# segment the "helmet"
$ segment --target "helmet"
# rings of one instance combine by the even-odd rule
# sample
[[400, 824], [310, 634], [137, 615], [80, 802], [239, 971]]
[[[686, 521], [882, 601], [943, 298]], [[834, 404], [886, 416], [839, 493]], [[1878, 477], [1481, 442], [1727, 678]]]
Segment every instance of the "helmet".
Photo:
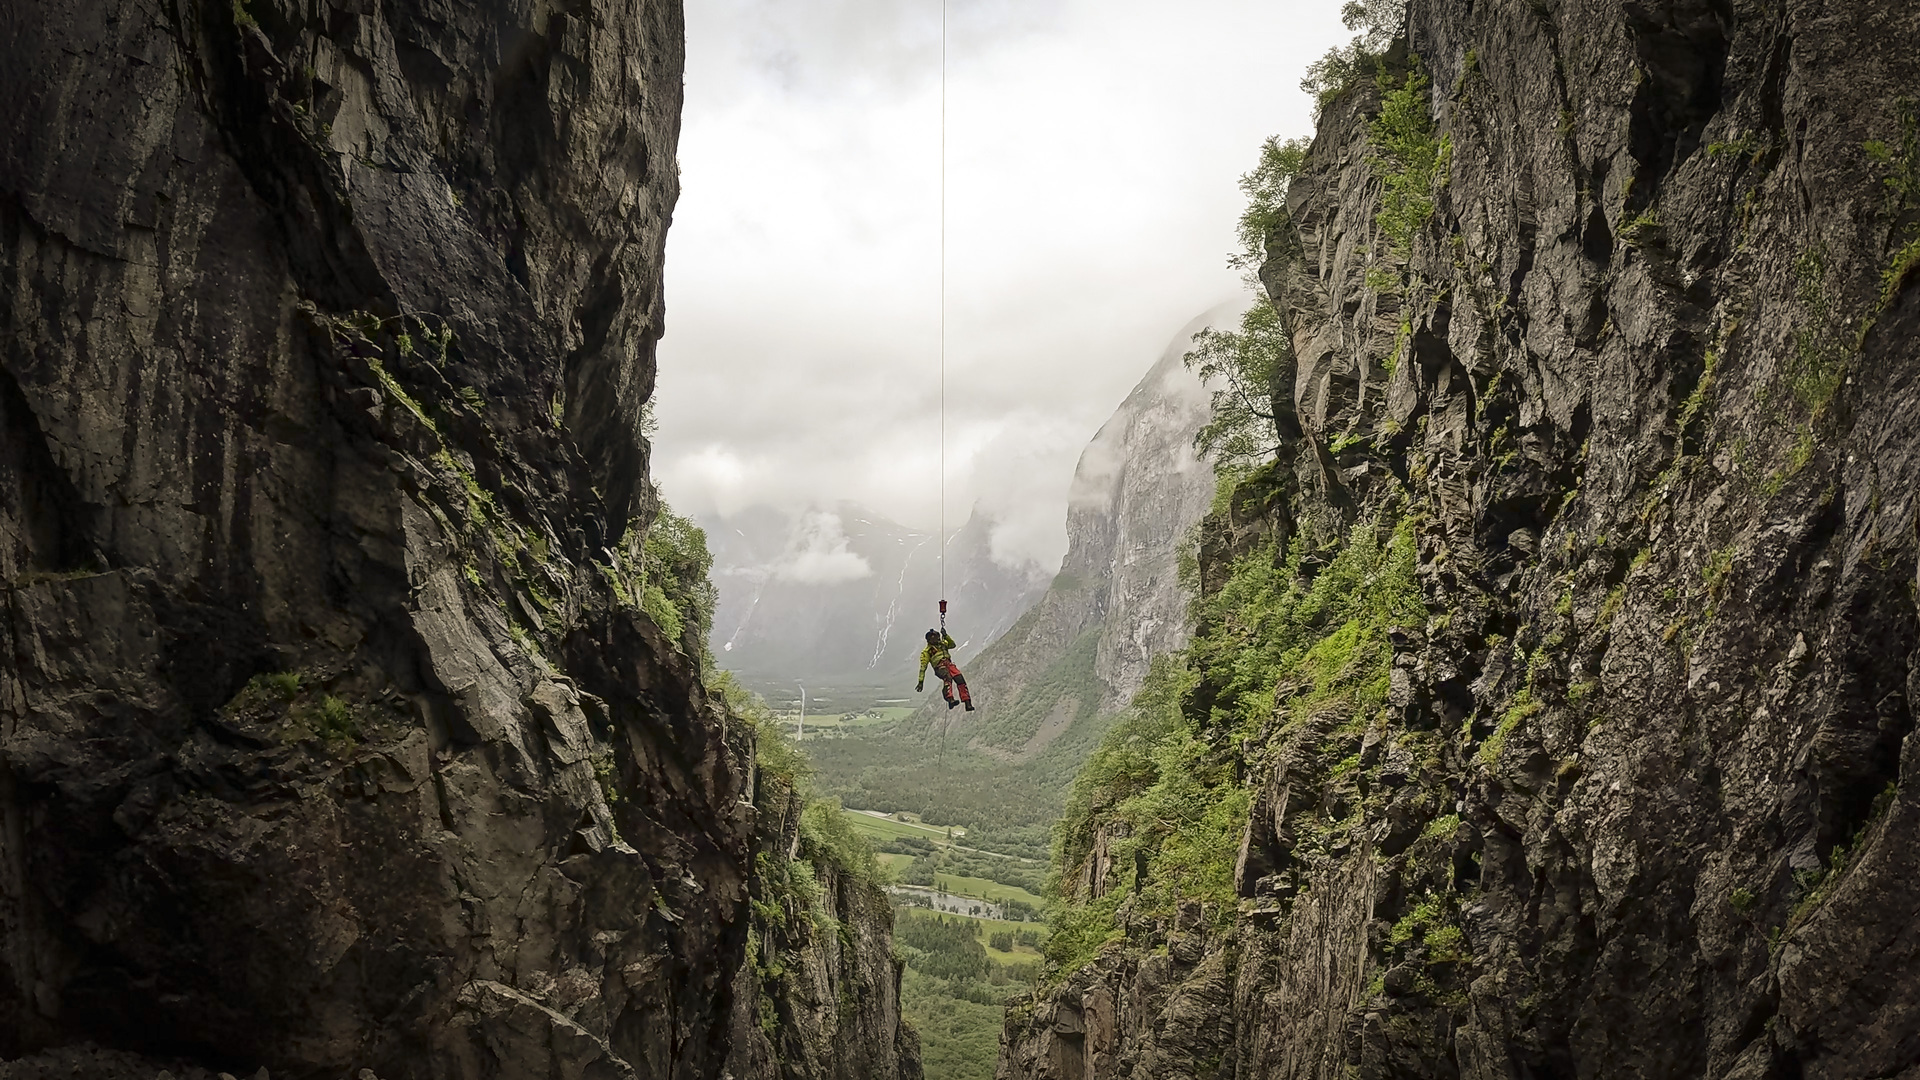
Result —
[[934, 629], [929, 629], [924, 636], [929, 640], [937, 640], [939, 636], [939, 632]]

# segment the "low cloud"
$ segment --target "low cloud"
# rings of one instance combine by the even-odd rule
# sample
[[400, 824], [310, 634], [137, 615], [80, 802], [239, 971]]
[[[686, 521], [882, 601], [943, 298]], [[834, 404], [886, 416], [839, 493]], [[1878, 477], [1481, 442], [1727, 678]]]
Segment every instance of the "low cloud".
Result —
[[[1244, 202], [1235, 179], [1254, 165], [1262, 138], [1310, 133], [1312, 104], [1296, 87], [1306, 63], [1348, 36], [1329, 0], [1192, 0], [1177, 12], [1146, 0], [950, 0], [947, 103], [946, 522], [956, 529], [976, 502], [996, 518], [995, 558], [1058, 565], [1073, 469], [1088, 441], [1187, 321], [1244, 289], [1225, 261]], [[719, 0], [688, 6], [687, 111], [680, 155], [683, 193], [668, 240], [666, 334], [660, 350], [655, 469], [667, 498], [684, 512], [713, 516], [765, 504], [790, 513], [847, 499], [923, 530], [940, 520], [940, 6], [864, 0]], [[801, 573], [852, 572], [830, 549]]]
[[837, 584], [869, 577], [873, 573], [871, 565], [864, 557], [850, 550], [849, 541], [836, 514], [813, 510], [802, 516], [787, 550], [771, 569], [774, 579], [800, 584], [819, 585]]

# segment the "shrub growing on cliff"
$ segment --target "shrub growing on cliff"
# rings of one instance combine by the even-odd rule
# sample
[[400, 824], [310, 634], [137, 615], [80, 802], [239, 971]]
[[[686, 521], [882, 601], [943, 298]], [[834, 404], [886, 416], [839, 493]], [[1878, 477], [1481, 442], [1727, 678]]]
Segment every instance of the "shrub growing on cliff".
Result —
[[1281, 216], [1288, 188], [1303, 165], [1311, 140], [1303, 138], [1282, 141], [1274, 135], [1263, 142], [1258, 163], [1253, 170], [1241, 176], [1239, 186], [1249, 201], [1237, 224], [1236, 236], [1240, 246], [1239, 252], [1229, 259], [1229, 264], [1238, 269], [1253, 271], [1264, 261], [1266, 238]]
[[1403, 521], [1383, 540], [1372, 524], [1357, 525], [1345, 544], [1316, 575], [1304, 572], [1312, 551], [1297, 537], [1285, 560], [1277, 564], [1270, 549], [1241, 558], [1221, 590], [1195, 604], [1200, 629], [1188, 654], [1216, 682], [1215, 721], [1246, 733], [1266, 719], [1274, 705], [1274, 691], [1283, 679], [1300, 687], [1286, 705], [1295, 720], [1336, 705], [1356, 714], [1371, 714], [1385, 702], [1390, 672], [1389, 630], [1396, 625], [1422, 626], [1426, 614], [1416, 576], [1417, 558], [1410, 522]]
[[1186, 365], [1213, 388], [1211, 418], [1195, 436], [1195, 448], [1218, 463], [1231, 464], [1259, 461], [1271, 457], [1282, 444], [1284, 403], [1290, 401], [1294, 387], [1282, 384], [1282, 375], [1291, 370], [1292, 342], [1275, 307], [1264, 296], [1243, 315], [1238, 332], [1207, 328], [1192, 336], [1193, 348], [1183, 356]]
[[833, 865], [853, 880], [876, 886], [882, 874], [871, 846], [848, 822], [841, 804], [837, 799], [814, 799], [809, 801], [801, 817], [800, 832], [802, 854]]
[[1347, 45], [1332, 49], [1308, 67], [1300, 87], [1315, 100], [1315, 117], [1342, 92], [1376, 69], [1381, 58], [1404, 29], [1407, 13], [1405, 0], [1347, 0], [1342, 9], [1342, 19], [1347, 28], [1358, 33]]
[[704, 531], [689, 519], [679, 516], [664, 506], [647, 533], [642, 550], [643, 590], [640, 607], [671, 637], [679, 641], [690, 631], [703, 644], [710, 629], [718, 593], [709, 579], [712, 562]]
[[1434, 186], [1446, 169], [1451, 147], [1448, 139], [1435, 137], [1429, 103], [1429, 80], [1416, 60], [1403, 82], [1396, 86], [1384, 72], [1379, 78], [1382, 92], [1382, 110], [1369, 126], [1373, 150], [1372, 163], [1382, 177], [1383, 189], [1375, 220], [1397, 259], [1407, 259], [1413, 238], [1435, 211]]
[[362, 733], [359, 711], [345, 700], [329, 694], [296, 712], [299, 718], [309, 725], [326, 742], [343, 742], [351, 744], [357, 741]]

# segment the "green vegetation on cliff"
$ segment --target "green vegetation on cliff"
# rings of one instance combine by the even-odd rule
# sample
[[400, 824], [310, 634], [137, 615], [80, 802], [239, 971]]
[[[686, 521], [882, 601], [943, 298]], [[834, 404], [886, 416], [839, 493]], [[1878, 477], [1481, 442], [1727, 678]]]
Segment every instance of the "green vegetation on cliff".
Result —
[[[820, 1048], [807, 1046], [803, 1033], [811, 1028], [802, 1018], [815, 1011], [813, 972], [844, 952], [825, 944], [835, 937], [847, 945], [875, 930], [867, 913], [886, 910], [885, 874], [868, 842], [848, 820], [838, 801], [815, 794], [806, 757], [786, 739], [764, 701], [744, 689], [729, 672], [711, 668], [704, 677], [709, 689], [732, 715], [752, 728], [758, 780], [754, 800], [762, 821], [760, 844], [748, 884], [751, 914], [746, 957], [759, 995], [754, 1004], [758, 1027], [778, 1061], [804, 1060], [817, 1055]], [[841, 971], [842, 979], [857, 973]]]
[[640, 606], [672, 639], [707, 641], [718, 594], [709, 577], [713, 560], [707, 546], [705, 531], [691, 521], [662, 506], [643, 543], [641, 561], [643, 580]]
[[1346, 89], [1375, 71], [1405, 25], [1406, 0], [1346, 0], [1342, 8], [1342, 19], [1347, 28], [1357, 34], [1348, 44], [1330, 50], [1307, 68], [1300, 87], [1314, 99], [1317, 113], [1323, 110]]
[[1117, 914], [1124, 903], [1130, 918], [1171, 918], [1181, 900], [1200, 900], [1222, 924], [1235, 909], [1234, 862], [1252, 795], [1244, 780], [1246, 760], [1291, 730], [1331, 719], [1330, 743], [1384, 723], [1393, 653], [1388, 636], [1397, 627], [1421, 627], [1427, 617], [1416, 579], [1412, 521], [1358, 524], [1344, 542], [1319, 547], [1297, 535], [1282, 559], [1270, 542], [1235, 559], [1224, 586], [1195, 603], [1198, 632], [1188, 649], [1157, 664], [1143, 689], [1076, 779], [1054, 846], [1061, 882], [1048, 958], [1061, 971], [1083, 963], [1121, 933]]
[[1236, 233], [1241, 249], [1229, 258], [1229, 265], [1245, 270], [1254, 270], [1265, 258], [1265, 247], [1268, 235], [1285, 220], [1284, 207], [1288, 187], [1304, 161], [1311, 141], [1301, 138], [1284, 141], [1274, 135], [1263, 142], [1256, 168], [1239, 178], [1239, 187], [1249, 201], [1239, 220]]
[[1397, 261], [1405, 261], [1410, 253], [1414, 235], [1434, 216], [1436, 182], [1444, 178], [1451, 147], [1448, 137], [1436, 134], [1429, 102], [1431, 84], [1417, 58], [1401, 82], [1383, 71], [1378, 77], [1382, 98], [1380, 112], [1368, 128], [1374, 150], [1373, 165], [1382, 177], [1383, 189], [1375, 218]]
[[1291, 370], [1294, 358], [1290, 333], [1270, 301], [1261, 297], [1243, 314], [1238, 332], [1205, 328], [1193, 336], [1194, 348], [1185, 355], [1185, 362], [1202, 380], [1212, 386], [1212, 416], [1196, 436], [1195, 444], [1200, 453], [1224, 464], [1269, 461], [1282, 445], [1281, 419], [1287, 400], [1277, 396], [1277, 391], [1291, 395], [1291, 387], [1281, 387], [1283, 373]]

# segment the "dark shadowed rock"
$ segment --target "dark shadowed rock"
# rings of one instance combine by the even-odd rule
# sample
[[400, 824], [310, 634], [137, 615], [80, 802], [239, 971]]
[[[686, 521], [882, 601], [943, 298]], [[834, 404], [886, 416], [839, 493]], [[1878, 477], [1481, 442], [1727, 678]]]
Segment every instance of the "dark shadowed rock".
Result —
[[[1920, 5], [1800, 2], [1518, 3], [1413, 0], [1408, 43], [1432, 82], [1424, 101], [1448, 150], [1434, 209], [1401, 258], [1375, 223], [1387, 173], [1368, 131], [1382, 94], [1370, 78], [1333, 100], [1268, 242], [1261, 277], [1293, 334], [1298, 442], [1208, 521], [1200, 550], [1202, 588], [1219, 589], [1232, 560], [1276, 532], [1337, 546], [1355, 523], [1412, 528], [1427, 624], [1395, 627], [1384, 715], [1317, 714], [1291, 724], [1281, 686], [1272, 724], [1229, 757], [1254, 797], [1235, 872], [1240, 905], [1195, 964], [1180, 920], [1121, 904], [1115, 921], [1127, 937], [1055, 989], [1010, 1007], [1000, 1077], [1591, 1077], [1860, 1078], [1920, 1076], [1915, 804], [1916, 474], [1920, 472], [1920, 295], [1911, 261], [1920, 226], [1920, 138], [1913, 123]], [[1100, 834], [1077, 838], [1081, 895], [1096, 896], [1129, 879]], [[1124, 1003], [1111, 1046], [1058, 1017], [1093, 1015], [1095, 999]], [[1203, 669], [1187, 715], [1205, 736], [1212, 673]]]
[[620, 0], [574, 5], [23, 0], [0, 17], [0, 599], [0, 1057], [8, 1076], [251, 1076], [711, 1078], [725, 1066], [754, 844], [746, 775], [751, 738], [704, 694], [695, 639], [671, 640], [640, 609], [640, 544], [654, 511], [639, 413], [653, 386], [664, 234], [675, 198], [682, 48], [678, 3]]

